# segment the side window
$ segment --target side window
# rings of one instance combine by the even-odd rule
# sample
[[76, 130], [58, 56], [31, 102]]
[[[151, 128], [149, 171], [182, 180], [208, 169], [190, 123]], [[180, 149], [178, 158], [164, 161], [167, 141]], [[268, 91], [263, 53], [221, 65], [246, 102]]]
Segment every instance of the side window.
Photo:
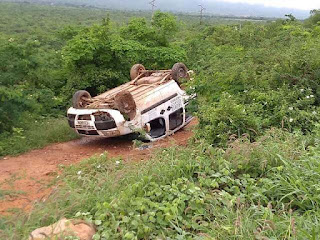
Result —
[[166, 126], [164, 118], [158, 118], [149, 122], [150, 126], [150, 131], [149, 133], [152, 138], [158, 138], [164, 135], [165, 135], [166, 131]]
[[181, 108], [177, 110], [169, 115], [169, 128], [170, 130], [174, 130], [175, 129], [183, 124], [183, 108]]

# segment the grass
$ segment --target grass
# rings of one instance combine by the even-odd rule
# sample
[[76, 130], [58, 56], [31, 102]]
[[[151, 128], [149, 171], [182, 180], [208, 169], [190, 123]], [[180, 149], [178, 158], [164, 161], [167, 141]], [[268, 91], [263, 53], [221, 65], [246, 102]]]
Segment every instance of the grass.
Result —
[[95, 239], [317, 239], [320, 227], [320, 171], [319, 167], [320, 145], [308, 137], [297, 134], [292, 134], [279, 130], [272, 130], [256, 142], [251, 144], [245, 137], [232, 142], [226, 150], [211, 147], [207, 144], [200, 142], [187, 148], [176, 147], [160, 150], [148, 161], [138, 163], [130, 162], [125, 163], [120, 159], [110, 159], [106, 153], [100, 156], [94, 156], [76, 166], [67, 167], [60, 179], [60, 188], [44, 203], [38, 203], [30, 214], [26, 215], [22, 213], [0, 220], [0, 229], [4, 239], [23, 239], [35, 228], [51, 224], [63, 217], [86, 219], [96, 224], [98, 229]]
[[23, 130], [22, 128], [15, 128], [14, 134], [8, 135], [4, 135], [0, 136], [0, 157], [8, 155], [15, 155], [23, 153], [33, 149], [41, 148], [47, 145], [52, 143], [63, 142], [78, 138], [78, 135], [69, 127], [66, 119], [62, 117], [58, 118], [50, 119], [45, 119], [37, 122], [33, 121], [33, 122], [29, 124], [27, 130]]
[[20, 191], [6, 190], [0, 189], [0, 200], [1, 200], [8, 196], [13, 197], [24, 194], [26, 193], [22, 191]]

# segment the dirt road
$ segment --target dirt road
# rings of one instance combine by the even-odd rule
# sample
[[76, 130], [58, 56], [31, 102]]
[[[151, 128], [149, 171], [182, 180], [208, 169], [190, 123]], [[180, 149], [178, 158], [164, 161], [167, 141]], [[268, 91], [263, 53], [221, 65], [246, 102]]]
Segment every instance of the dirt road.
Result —
[[4, 215], [9, 214], [11, 210], [17, 209], [28, 210], [36, 200], [38, 201], [50, 194], [51, 191], [48, 185], [57, 174], [59, 164], [68, 165], [77, 163], [86, 158], [95, 154], [100, 154], [106, 151], [110, 157], [121, 156], [125, 161], [146, 159], [151, 154], [154, 149], [167, 147], [174, 144], [181, 145], [185, 145], [192, 134], [191, 129], [197, 122], [193, 121], [183, 130], [179, 131], [174, 135], [158, 142], [149, 144], [153, 147], [143, 150], [133, 149], [133, 141], [125, 138], [103, 139], [105, 138], [83, 138], [69, 142], [50, 145], [42, 149], [32, 151], [16, 157], [6, 157], [0, 160], [0, 215]]

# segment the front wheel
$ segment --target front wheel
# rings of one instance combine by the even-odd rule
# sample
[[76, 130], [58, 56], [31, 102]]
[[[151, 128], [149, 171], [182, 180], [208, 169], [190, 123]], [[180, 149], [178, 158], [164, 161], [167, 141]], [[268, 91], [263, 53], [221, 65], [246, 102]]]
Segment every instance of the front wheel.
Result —
[[89, 101], [87, 100], [91, 99], [91, 97], [90, 93], [84, 90], [79, 90], [81, 91], [77, 91], [73, 96], [72, 101], [72, 106], [77, 109], [81, 109], [86, 107], [89, 103]]
[[125, 119], [130, 121], [134, 119], [136, 115], [136, 104], [134, 99], [132, 95], [129, 91], [123, 90], [125, 91], [122, 91], [115, 96], [115, 105], [116, 107], [124, 117]]

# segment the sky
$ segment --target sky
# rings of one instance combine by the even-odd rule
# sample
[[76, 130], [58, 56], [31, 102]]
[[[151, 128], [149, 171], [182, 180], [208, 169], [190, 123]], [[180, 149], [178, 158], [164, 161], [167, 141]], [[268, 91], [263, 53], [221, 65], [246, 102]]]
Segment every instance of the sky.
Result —
[[[281, 7], [288, 8], [293, 8], [305, 10], [318, 9], [320, 8], [320, 0], [221, 0], [225, 2], [242, 3], [257, 4], [262, 4], [269, 7], [278, 7], [283, 8]], [[211, 1], [217, 1], [215, 0], [208, 0]]]

